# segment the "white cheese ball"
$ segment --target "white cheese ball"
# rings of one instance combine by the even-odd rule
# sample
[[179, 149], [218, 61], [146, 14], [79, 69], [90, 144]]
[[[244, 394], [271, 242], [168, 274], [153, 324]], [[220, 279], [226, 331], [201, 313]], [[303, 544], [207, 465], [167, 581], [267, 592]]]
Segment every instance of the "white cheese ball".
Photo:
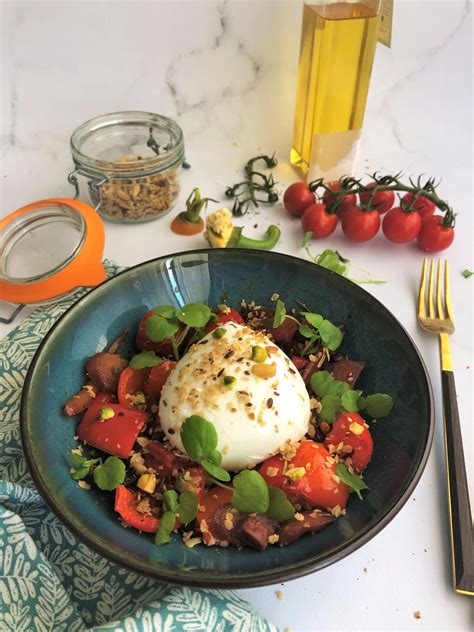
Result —
[[[218, 339], [211, 332], [189, 350], [177, 364], [163, 387], [159, 409], [161, 425], [170, 443], [181, 452], [185, 452], [180, 437], [181, 424], [191, 415], [199, 415], [213, 423], [218, 435], [218, 449], [222, 454], [222, 467], [230, 471], [237, 471], [257, 464], [278, 452], [280, 446], [287, 441], [297, 442], [307, 433], [310, 417], [310, 401], [303, 379], [287, 355], [281, 350], [263, 333], [254, 331], [248, 327], [229, 322], [219, 328], [225, 330], [225, 335]], [[252, 349], [255, 345], [263, 348], [269, 354], [264, 363], [258, 364], [252, 358]], [[257, 375], [262, 369], [274, 374], [267, 378]], [[232, 385], [226, 385], [224, 381], [225, 376], [236, 378]]]

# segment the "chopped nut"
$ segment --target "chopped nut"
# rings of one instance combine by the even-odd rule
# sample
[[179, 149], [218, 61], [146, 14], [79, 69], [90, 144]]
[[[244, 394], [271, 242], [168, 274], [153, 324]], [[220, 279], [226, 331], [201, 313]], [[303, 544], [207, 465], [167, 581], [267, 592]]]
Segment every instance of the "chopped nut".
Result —
[[293, 468], [289, 468], [286, 472], [286, 476], [290, 478], [293, 481], [297, 481], [303, 478], [306, 474], [307, 473], [305, 467], [291, 467]]
[[415, 611], [414, 614], [414, 618], [417, 619], [421, 619], [421, 612], [419, 611]]
[[294, 517], [297, 521], [301, 522], [304, 521], [304, 515], [298, 512], [297, 511], [294, 515]]
[[279, 540], [279, 535], [277, 534], [273, 534], [268, 537], [268, 543], [270, 544], [274, 544], [278, 542]]
[[272, 478], [278, 475], [278, 468], [274, 467], [267, 467], [266, 472], [266, 474], [267, 476]]
[[79, 487], [83, 489], [88, 490], [91, 488], [90, 484], [83, 480], [79, 480], [78, 483]]
[[276, 369], [275, 365], [271, 364], [254, 364], [252, 367], [252, 373], [258, 377], [265, 379], [268, 379], [276, 375]]

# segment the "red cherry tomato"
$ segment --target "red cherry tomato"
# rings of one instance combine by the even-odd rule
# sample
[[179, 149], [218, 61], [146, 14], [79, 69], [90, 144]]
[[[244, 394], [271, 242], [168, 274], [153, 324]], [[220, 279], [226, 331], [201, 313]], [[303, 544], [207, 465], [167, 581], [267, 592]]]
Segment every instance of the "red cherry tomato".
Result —
[[412, 241], [418, 234], [421, 228], [422, 220], [418, 212], [414, 211], [404, 211], [399, 206], [390, 210], [385, 216], [383, 220], [382, 227], [385, 237], [389, 240], [395, 243], [402, 244]]
[[315, 202], [315, 195], [310, 190], [307, 184], [302, 182], [297, 182], [290, 185], [286, 190], [284, 194], [283, 201], [285, 207], [290, 214], [296, 217], [301, 217], [307, 207]]
[[[392, 207], [395, 201], [395, 191], [378, 191], [373, 194], [370, 192], [363, 192], [359, 195], [361, 203], [368, 205], [371, 209], [376, 210], [381, 214], [388, 212]], [[366, 186], [371, 188], [376, 186], [376, 182], [372, 182]]]
[[342, 220], [342, 229], [345, 235], [351, 240], [355, 242], [364, 242], [373, 238], [377, 233], [381, 224], [380, 214], [376, 211], [364, 211], [357, 207], [353, 207]]
[[134, 406], [129, 396], [135, 396], [139, 392], [144, 392], [144, 387], [150, 373], [150, 368], [134, 369], [129, 366], [124, 369], [120, 375], [118, 386], [118, 398], [120, 405], [133, 410]]
[[453, 226], [448, 226], [444, 225], [445, 218], [438, 215], [434, 215], [426, 218], [422, 223], [422, 225], [417, 237], [418, 246], [423, 250], [430, 252], [436, 252], [441, 251], [449, 247], [452, 243], [454, 239], [454, 230]]
[[[151, 317], [155, 315], [152, 311], [149, 311], [140, 322], [136, 337], [135, 343], [138, 349], [143, 350], [150, 350], [155, 351], [156, 354], [160, 356], [167, 356], [172, 355], [173, 351], [171, 341], [167, 339], [158, 342], [154, 342], [149, 339], [146, 333], [146, 321]], [[184, 324], [180, 324], [179, 328], [175, 335], [175, 340], [178, 340], [186, 326]]]
[[[357, 196], [353, 192], [342, 197], [342, 200], [337, 208], [337, 212], [338, 216], [342, 219], [346, 215], [349, 210], [357, 204]], [[331, 195], [327, 190], [323, 196], [323, 202], [328, 205], [334, 200], [341, 200], [341, 199]], [[332, 182], [326, 185], [333, 191], [340, 191], [340, 183], [336, 181], [337, 182]]]
[[401, 201], [401, 206], [404, 208], [409, 208], [418, 212], [422, 219], [422, 220], [433, 215], [436, 209], [436, 205], [431, 201], [421, 195], [416, 197], [411, 193], [406, 193], [403, 197]]
[[244, 324], [244, 320], [242, 316], [238, 311], [233, 308], [230, 308], [230, 311], [226, 313], [219, 310], [214, 310], [214, 312], [217, 316], [217, 320], [213, 322], [208, 323], [204, 329], [205, 334], [209, 333], [223, 324], [227, 322], [235, 322], [239, 324]]
[[296, 502], [304, 501], [316, 508], [320, 508], [330, 510], [338, 505], [343, 509], [346, 505], [349, 494], [349, 489], [345, 484], [334, 479], [336, 472], [336, 464], [328, 465], [326, 459], [331, 455], [323, 445], [310, 440], [304, 440], [300, 445], [293, 459], [287, 463], [286, 471], [296, 468], [302, 468], [307, 471], [301, 478], [295, 480], [283, 473], [285, 462], [281, 455], [274, 456], [263, 462], [259, 468], [259, 472], [269, 485], [282, 489], [290, 499]]
[[126, 524], [144, 532], [153, 533], [157, 531], [161, 521], [156, 516], [148, 515], [138, 512], [137, 508], [138, 500], [137, 496], [123, 485], [121, 485], [115, 489], [115, 503], [114, 510], [119, 513], [122, 519]]
[[143, 386], [143, 390], [147, 397], [156, 402], [159, 401], [162, 389], [171, 372], [177, 363], [170, 360], [154, 366], [149, 371], [149, 373]]
[[338, 217], [336, 213], [330, 214], [327, 211], [326, 205], [321, 203], [315, 203], [308, 206], [304, 212], [302, 219], [302, 227], [305, 233], [309, 231], [313, 232], [313, 238], [323, 238], [328, 236], [333, 233], [337, 225]]
[[352, 467], [358, 473], [362, 473], [366, 468], [371, 459], [373, 450], [373, 443], [371, 435], [367, 425], [361, 416], [357, 413], [343, 413], [333, 424], [330, 432], [325, 438], [324, 444], [328, 449], [330, 445], [337, 446], [341, 443], [345, 446], [349, 446], [353, 449], [351, 453], [344, 451], [344, 456], [349, 456], [352, 460]]

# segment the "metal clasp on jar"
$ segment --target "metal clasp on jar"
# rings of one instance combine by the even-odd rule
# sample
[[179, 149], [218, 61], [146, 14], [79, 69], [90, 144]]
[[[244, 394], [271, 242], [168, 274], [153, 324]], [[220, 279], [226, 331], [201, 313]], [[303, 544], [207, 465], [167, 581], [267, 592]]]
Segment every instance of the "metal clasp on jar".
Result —
[[[94, 208], [97, 212], [101, 206], [103, 202], [101, 188], [104, 183], [108, 182], [109, 178], [108, 176], [104, 176], [103, 178], [99, 179], [89, 179], [88, 182], [89, 189], [96, 194], [97, 203], [94, 203]], [[79, 181], [76, 175], [81, 175], [87, 178], [87, 174], [80, 169], [78, 168], [68, 174], [68, 182], [74, 186], [75, 192], [74, 199], [78, 199], [80, 194], [80, 190]]]

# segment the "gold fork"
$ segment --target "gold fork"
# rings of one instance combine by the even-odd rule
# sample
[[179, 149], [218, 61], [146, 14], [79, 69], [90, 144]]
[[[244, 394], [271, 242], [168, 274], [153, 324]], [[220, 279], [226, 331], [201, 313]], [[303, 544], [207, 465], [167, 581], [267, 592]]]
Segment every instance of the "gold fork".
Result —
[[[441, 359], [445, 451], [451, 540], [453, 579], [454, 589], [461, 594], [474, 595], [474, 558], [473, 529], [461, 432], [457, 403], [449, 336], [454, 333], [455, 328], [450, 299], [449, 274], [448, 262], [446, 259], [443, 276], [441, 260], [438, 260], [436, 283], [435, 282], [434, 260], [431, 261], [428, 285], [428, 294], [426, 303], [426, 291], [428, 262], [426, 256], [423, 265], [419, 291], [418, 312], [418, 320], [421, 328], [439, 335]], [[436, 285], [436, 302], [434, 299]]]

